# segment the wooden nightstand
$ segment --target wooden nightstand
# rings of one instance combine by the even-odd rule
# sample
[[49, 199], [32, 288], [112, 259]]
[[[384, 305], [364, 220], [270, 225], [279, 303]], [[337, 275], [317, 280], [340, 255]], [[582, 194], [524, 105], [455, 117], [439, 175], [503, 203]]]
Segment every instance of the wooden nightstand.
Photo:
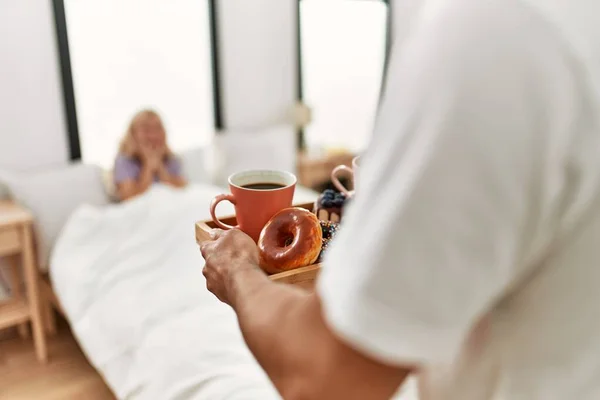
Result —
[[[38, 360], [44, 363], [47, 359], [47, 352], [40, 299], [39, 282], [39, 276], [35, 260], [32, 233], [32, 227], [33, 217], [27, 210], [10, 202], [0, 201], [0, 258], [8, 260], [11, 265], [11, 272], [13, 295], [9, 301], [0, 303], [0, 329], [19, 325], [19, 331], [22, 336], [27, 336], [26, 322], [31, 321], [35, 349]], [[19, 277], [20, 266], [23, 270], [26, 289], [26, 297], [21, 292], [21, 283]]]
[[326, 185], [330, 180], [330, 176], [333, 169], [337, 166], [342, 164], [351, 167], [353, 159], [355, 155], [351, 153], [337, 153], [325, 154], [320, 156], [314, 157], [309, 156], [305, 153], [301, 152], [298, 156], [297, 162], [298, 180], [300, 184], [306, 187], [318, 190], [322, 189], [321, 186]]

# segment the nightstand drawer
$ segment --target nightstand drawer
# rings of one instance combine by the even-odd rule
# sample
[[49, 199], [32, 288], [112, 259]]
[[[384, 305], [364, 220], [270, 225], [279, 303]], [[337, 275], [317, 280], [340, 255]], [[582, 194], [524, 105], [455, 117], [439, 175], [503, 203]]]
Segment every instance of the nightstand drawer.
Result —
[[11, 227], [9, 228], [0, 228], [0, 256], [9, 254], [17, 252], [21, 249], [21, 243], [19, 231], [18, 227]]

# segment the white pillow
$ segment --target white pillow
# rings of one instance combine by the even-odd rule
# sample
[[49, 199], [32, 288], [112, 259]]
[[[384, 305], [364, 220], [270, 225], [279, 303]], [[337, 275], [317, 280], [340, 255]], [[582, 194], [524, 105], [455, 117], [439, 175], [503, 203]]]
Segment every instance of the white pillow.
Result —
[[180, 162], [181, 162], [183, 174], [187, 181], [191, 183], [210, 183], [209, 173], [207, 167], [207, 149], [203, 147], [199, 147], [181, 152], [178, 155]]
[[0, 200], [5, 200], [9, 198], [9, 194], [8, 187], [1, 181], [2, 179], [1, 175], [0, 178]]
[[296, 136], [294, 127], [289, 125], [279, 125], [260, 129], [246, 130], [228, 130], [214, 137], [214, 168], [213, 177], [214, 183], [220, 186], [227, 186], [227, 178], [232, 173], [248, 169], [268, 169], [283, 170], [296, 174]]
[[106, 169], [101, 171], [101, 177], [105, 191], [110, 200], [115, 202], [119, 200], [118, 199], [116, 187], [113, 174], [113, 169]]
[[50, 252], [63, 227], [71, 213], [81, 205], [86, 204], [101, 206], [108, 204], [109, 200], [103, 186], [100, 167], [79, 163], [75, 163], [62, 167], [33, 172], [10, 173], [5, 175], [4, 180], [13, 199], [25, 207], [33, 214], [40, 270], [47, 271]]

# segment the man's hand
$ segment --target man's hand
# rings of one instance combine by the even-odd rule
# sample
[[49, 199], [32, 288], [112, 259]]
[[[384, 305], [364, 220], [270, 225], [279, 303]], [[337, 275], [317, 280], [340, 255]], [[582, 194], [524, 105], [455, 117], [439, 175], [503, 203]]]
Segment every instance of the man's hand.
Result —
[[203, 274], [206, 279], [207, 289], [217, 296], [220, 300], [230, 305], [233, 305], [234, 297], [232, 293], [232, 278], [237, 272], [249, 269], [258, 269], [259, 261], [258, 248], [253, 240], [246, 234], [236, 229], [225, 231], [216, 229], [211, 232], [212, 241], [205, 241], [200, 247], [200, 249], [205, 261], [205, 265], [203, 269]]

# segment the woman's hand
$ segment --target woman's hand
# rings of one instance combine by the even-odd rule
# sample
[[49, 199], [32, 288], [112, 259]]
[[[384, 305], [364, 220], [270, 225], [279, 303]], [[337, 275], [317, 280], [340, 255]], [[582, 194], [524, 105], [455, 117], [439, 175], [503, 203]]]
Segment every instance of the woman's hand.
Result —
[[164, 150], [160, 150], [147, 145], [145, 146], [140, 146], [140, 153], [141, 159], [146, 168], [150, 169], [151, 171], [156, 172], [162, 167], [164, 156]]
[[141, 170], [138, 176], [132, 179], [119, 183], [117, 189], [120, 200], [125, 200], [144, 193], [153, 183], [161, 165], [162, 161], [155, 152], [150, 151], [150, 149], [139, 146], [137, 154], [141, 163]]
[[145, 161], [148, 168], [155, 172], [157, 172], [162, 169], [163, 165], [163, 159], [160, 155], [156, 154], [152, 154]]

